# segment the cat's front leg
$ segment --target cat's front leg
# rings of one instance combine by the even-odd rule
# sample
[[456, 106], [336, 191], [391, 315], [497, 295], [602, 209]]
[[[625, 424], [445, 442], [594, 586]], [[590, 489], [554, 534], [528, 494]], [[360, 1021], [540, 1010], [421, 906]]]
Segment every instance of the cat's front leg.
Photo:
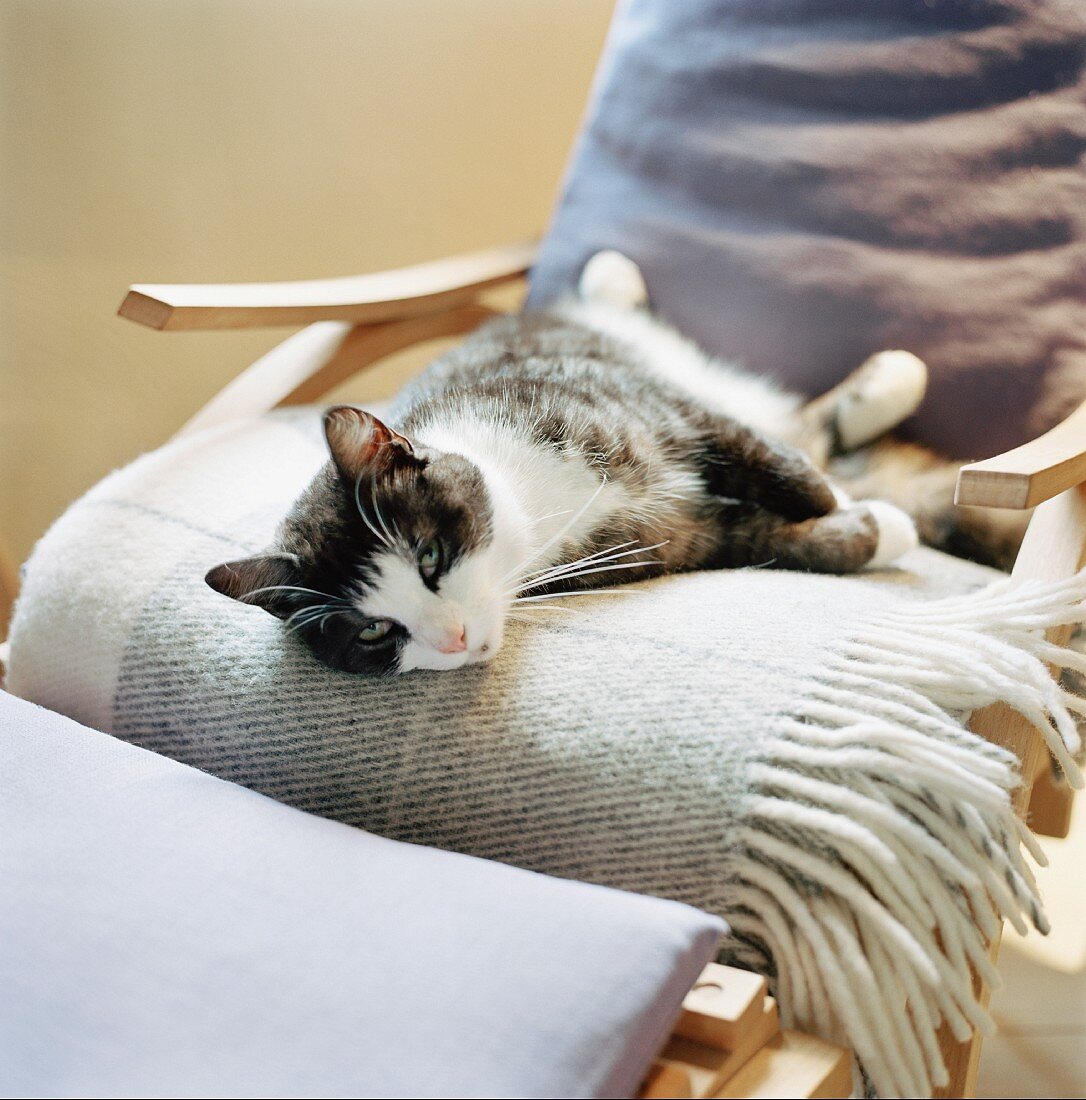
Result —
[[789, 522], [774, 514], [759, 510], [723, 508], [720, 517], [720, 543], [708, 567], [731, 568], [754, 566], [837, 574], [853, 573], [865, 568], [879, 568], [892, 563], [918, 544], [916, 528], [911, 519], [897, 507], [881, 501], [869, 501], [844, 506], [824, 515], [797, 522]]
[[825, 476], [802, 451], [729, 418], [712, 418], [698, 457], [702, 475], [710, 495], [755, 505], [789, 521], [799, 521], [831, 513], [838, 504], [836, 493]]

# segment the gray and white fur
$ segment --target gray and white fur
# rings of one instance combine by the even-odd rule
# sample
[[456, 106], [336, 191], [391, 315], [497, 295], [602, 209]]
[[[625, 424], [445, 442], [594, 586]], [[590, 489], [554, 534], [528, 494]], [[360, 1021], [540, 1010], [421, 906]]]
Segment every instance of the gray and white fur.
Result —
[[889, 564], [917, 543], [916, 527], [905, 511], [881, 500], [856, 503], [822, 471], [842, 449], [868, 443], [914, 410], [924, 392], [926, 373], [921, 362], [904, 352], [883, 353], [830, 394], [811, 403], [710, 358], [650, 313], [640, 271], [626, 257], [610, 252], [597, 254], [584, 269], [579, 296], [551, 311], [500, 317], [484, 325], [407, 387], [385, 423], [364, 410], [338, 405], [324, 416], [331, 459], [291, 509], [267, 554], [218, 566], [206, 576], [211, 587], [284, 618], [326, 664], [346, 671], [389, 675], [417, 669], [449, 670], [492, 658], [499, 652], [507, 619], [548, 608], [563, 594], [684, 570], [757, 566], [842, 573]]

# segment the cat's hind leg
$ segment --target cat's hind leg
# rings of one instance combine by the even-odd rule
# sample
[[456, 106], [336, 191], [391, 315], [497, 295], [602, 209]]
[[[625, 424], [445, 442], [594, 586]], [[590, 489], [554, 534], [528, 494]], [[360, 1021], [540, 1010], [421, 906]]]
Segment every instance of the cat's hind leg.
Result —
[[836, 387], [808, 404], [801, 413], [808, 438], [822, 436], [837, 452], [848, 452], [875, 440], [896, 426], [917, 410], [926, 392], [928, 374], [926, 366], [917, 356], [903, 350], [888, 350], [873, 355]]
[[913, 517], [923, 543], [954, 555], [1009, 571], [1013, 565], [1029, 518], [1029, 511], [964, 507], [954, 505], [954, 496], [960, 463], [949, 461], [916, 444], [886, 439], [872, 446], [831, 458], [828, 471], [836, 487], [844, 487], [854, 498], [890, 501]]
[[876, 439], [900, 423], [918, 409], [927, 388], [927, 368], [923, 361], [907, 350], [887, 350], [870, 357], [854, 374], [838, 405], [836, 419], [838, 439], [842, 450], [852, 450]]
[[606, 250], [597, 253], [590, 258], [583, 269], [578, 286], [579, 295], [585, 302], [604, 303], [622, 308], [633, 309], [648, 305], [648, 291], [641, 272], [636, 263], [618, 251]]

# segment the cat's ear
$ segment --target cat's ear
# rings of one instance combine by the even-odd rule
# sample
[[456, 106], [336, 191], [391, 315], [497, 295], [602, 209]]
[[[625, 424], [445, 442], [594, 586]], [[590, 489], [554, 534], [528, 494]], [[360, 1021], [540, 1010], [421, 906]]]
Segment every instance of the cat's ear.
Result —
[[414, 448], [407, 438], [390, 428], [372, 414], [354, 406], [340, 405], [329, 409], [324, 415], [324, 431], [332, 458], [341, 475], [349, 482], [356, 482], [363, 476], [379, 475], [401, 464], [416, 462]]
[[279, 618], [287, 618], [298, 606], [300, 593], [295, 590], [302, 580], [297, 558], [289, 554], [269, 554], [223, 563], [212, 568], [205, 576], [206, 583], [215, 590], [235, 600], [263, 608]]
[[830, 514], [836, 508], [837, 502], [832, 489], [824, 476], [801, 451], [737, 423], [729, 422], [709, 442], [705, 475], [710, 491], [715, 495], [748, 501], [793, 522]]

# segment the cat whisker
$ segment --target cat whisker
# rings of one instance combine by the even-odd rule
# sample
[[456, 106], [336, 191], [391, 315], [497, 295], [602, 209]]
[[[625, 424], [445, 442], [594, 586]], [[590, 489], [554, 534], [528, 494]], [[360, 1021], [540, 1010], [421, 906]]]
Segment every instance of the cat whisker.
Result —
[[[616, 561], [640, 553], [647, 553], [666, 545], [669, 539], [649, 546], [636, 546], [632, 549], [622, 550], [636, 540], [630, 541], [565, 564], [525, 579], [531, 582], [520, 585], [517, 591], [525, 591], [545, 583], [550, 583], [578, 575], [584, 567], [603, 565], [607, 562]], [[645, 560], [634, 564], [646, 565], [663, 563], [656, 560]], [[609, 551], [622, 551], [613, 553]]]
[[375, 537], [380, 542], [390, 549], [392, 548], [386, 537], [379, 531], [369, 517], [361, 501], [360, 495], [361, 473], [355, 482], [354, 493], [355, 503], [360, 516], [367, 527]]
[[551, 578], [522, 587], [520, 591], [526, 592], [545, 585], [573, 579], [604, 572], [638, 568], [653, 565], [666, 564], [656, 558], [642, 561], [607, 564], [592, 568], [565, 573], [556, 578]]
[[[524, 525], [522, 525], [520, 529], [522, 533], [530, 527], [536, 526], [549, 519], [564, 515], [568, 515], [573, 509], [562, 509], [537, 518]], [[514, 576], [519, 574], [520, 570], [538, 555], [537, 552], [524, 559], [506, 573], [501, 579], [505, 581]]]
[[271, 585], [252, 590], [239, 597], [239, 600], [246, 601], [259, 594], [272, 591], [294, 591], [317, 596], [329, 603], [333, 602], [344, 604], [348, 602], [344, 597], [331, 596], [327, 593], [305, 587], [286, 585]]
[[294, 619], [301, 619], [305, 617], [316, 617], [327, 612], [329, 605], [325, 604], [318, 604], [314, 605], [307, 605], [294, 611], [288, 617], [288, 621]]
[[612, 595], [627, 596], [635, 593], [636, 589], [626, 588], [601, 588], [597, 589], [586, 589], [555, 593], [521, 597], [512, 601], [515, 605], [562, 599], [569, 597], [605, 595]]
[[[578, 609], [556, 606], [540, 605], [522, 608], [519, 610], [528, 611], [558, 611], [568, 613], [579, 613]], [[520, 601], [512, 601], [515, 603]]]
[[328, 603], [303, 607], [286, 618], [285, 623], [289, 632], [294, 632], [308, 626], [319, 623], [323, 633], [328, 620], [340, 612], [340, 608]]
[[636, 540], [630, 540], [624, 543], [602, 550], [567, 563], [560, 563], [552, 567], [535, 571], [522, 577], [520, 581], [538, 580], [580, 564], [588, 564], [597, 559], [601, 560], [612, 552], [621, 550], [626, 547], [635, 546]]
[[[568, 516], [573, 509], [571, 508], [559, 508], [559, 511], [548, 511], [547, 516], [540, 516], [532, 521], [530, 526], [536, 527], [549, 519], [553, 519], [557, 516]], [[538, 551], [518, 563], [510, 570], [502, 576], [502, 581], [507, 581], [509, 577], [514, 576], [518, 573], [532, 560], [538, 556]], [[523, 527], [522, 531], [527, 530], [527, 527]]]
[[327, 622], [334, 617], [334, 612], [327, 612], [309, 621], [316, 622], [322, 635], [326, 633]]
[[385, 534], [386, 538], [386, 546], [392, 549], [394, 540], [390, 530], [381, 511], [377, 496], [376, 481], [376, 475], [371, 475], [371, 487], [373, 506], [378, 522]]
[[[596, 553], [533, 575], [507, 594], [511, 595], [547, 584], [554, 583], [576, 576], [595, 567], [604, 566], [609, 562], [616, 562], [636, 554], [647, 553], [666, 545], [669, 540], [647, 546], [636, 546], [632, 549], [626, 549], [634, 540], [629, 541]], [[664, 564], [655, 559], [645, 559], [637, 562], [625, 563], [627, 566]]]
[[535, 522], [542, 522], [549, 519], [564, 515], [570, 514], [574, 509], [561, 509], [538, 518]]
[[563, 527], [550, 538], [515, 570], [502, 579], [507, 580], [511, 576], [539, 557], [570, 530], [577, 521], [596, 500], [608, 482], [606, 474], [601, 477], [600, 483], [588, 499]]

